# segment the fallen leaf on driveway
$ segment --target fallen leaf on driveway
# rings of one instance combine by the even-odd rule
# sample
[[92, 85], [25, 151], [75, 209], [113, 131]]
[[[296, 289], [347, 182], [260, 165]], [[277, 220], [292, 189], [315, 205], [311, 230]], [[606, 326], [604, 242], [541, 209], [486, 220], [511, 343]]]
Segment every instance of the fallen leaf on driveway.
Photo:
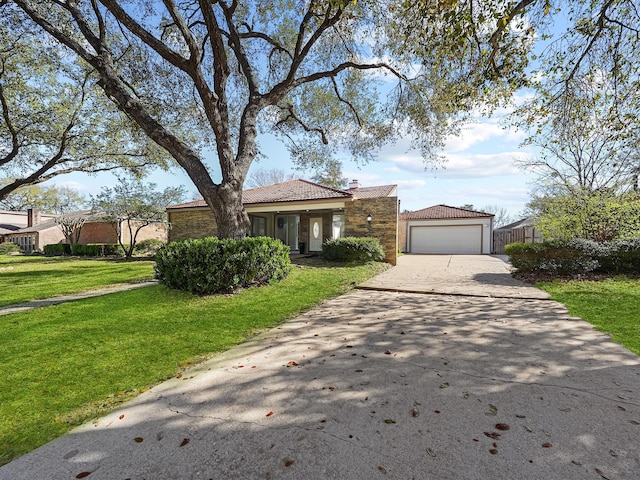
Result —
[[145, 440], [141, 437], [135, 437], [134, 440], [137, 443], [141, 443]]
[[287, 467], [291, 466], [294, 462], [293, 460], [289, 459], [285, 459], [284, 462], [284, 466]]
[[449, 387], [449, 383], [448, 382], [444, 382], [446, 383], [441, 384], [439, 388], [444, 389], [444, 388], [448, 388]]
[[181, 443], [180, 446], [181, 447], [183, 447], [189, 443], [191, 441], [187, 438], [184, 438]]
[[493, 439], [500, 439], [501, 434], [497, 432], [483, 432], [485, 436], [486, 436]]
[[265, 417], [269, 417], [273, 415], [274, 413], [275, 412], [271, 411], [265, 415], [267, 416]]
[[510, 429], [510, 427], [508, 424], [504, 423], [499, 423], [495, 425], [495, 428], [498, 430], [506, 431]]
[[386, 419], [383, 421], [387, 424], [395, 424], [396, 422], [392, 419]]
[[286, 366], [288, 367], [297, 366], [299, 365], [294, 361], [289, 361]]
[[85, 471], [83, 472], [82, 472], [77, 475], [76, 476], [77, 479], [81, 479], [86, 477], [92, 473], [90, 472]]
[[552, 446], [552, 444], [548, 442], [547, 442], [543, 444], [542, 443], [542, 448], [551, 448]]
[[492, 455], [496, 455], [498, 452], [498, 450], [496, 449], [490, 449], [489, 451]]
[[386, 350], [384, 353], [387, 355], [391, 355], [393, 352], [390, 350]]
[[610, 478], [605, 475], [604, 472], [597, 468], [595, 468], [596, 473], [597, 473], [605, 480], [610, 480]]
[[497, 407], [495, 405], [489, 404], [489, 412], [485, 412], [485, 415], [489, 416], [493, 416], [497, 415], [497, 411], [498, 411]]

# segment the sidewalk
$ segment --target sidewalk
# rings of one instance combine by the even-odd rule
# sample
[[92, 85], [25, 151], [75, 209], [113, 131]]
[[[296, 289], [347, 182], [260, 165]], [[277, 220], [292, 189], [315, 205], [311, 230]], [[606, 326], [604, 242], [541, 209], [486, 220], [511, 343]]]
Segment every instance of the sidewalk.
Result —
[[31, 301], [2, 307], [0, 307], [0, 316], [27, 311], [34, 308], [50, 306], [72, 301], [110, 294], [140, 288], [157, 284], [156, 280], [142, 283], [120, 285], [77, 293], [45, 299]]

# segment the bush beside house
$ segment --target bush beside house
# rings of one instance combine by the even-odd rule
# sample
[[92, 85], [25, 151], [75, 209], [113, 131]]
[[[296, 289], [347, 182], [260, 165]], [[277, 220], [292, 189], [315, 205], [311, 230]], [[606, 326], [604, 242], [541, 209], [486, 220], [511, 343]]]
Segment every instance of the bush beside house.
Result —
[[385, 257], [384, 249], [377, 238], [367, 237], [342, 237], [344, 238], [330, 239], [324, 243], [322, 256], [327, 260], [343, 262], [351, 262], [364, 263], [370, 261], [375, 261], [379, 262], [384, 261]]
[[278, 240], [267, 237], [251, 237], [243, 240], [221, 239], [213, 237], [171, 242], [157, 252], [155, 270], [156, 278], [170, 288], [184, 290], [199, 295], [205, 295], [224, 292], [230, 292], [238, 288], [269, 283], [284, 278], [288, 273], [290, 265], [290, 249]]

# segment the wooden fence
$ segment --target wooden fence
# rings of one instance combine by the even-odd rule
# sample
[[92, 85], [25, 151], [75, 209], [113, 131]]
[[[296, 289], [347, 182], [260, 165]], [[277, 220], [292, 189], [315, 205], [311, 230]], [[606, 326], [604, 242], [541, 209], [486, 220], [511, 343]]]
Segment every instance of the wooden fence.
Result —
[[528, 243], [533, 243], [541, 240], [536, 237], [536, 233], [535, 229], [531, 228], [531, 234], [527, 235], [527, 229], [523, 228], [517, 228], [510, 230], [495, 230], [493, 233], [493, 254], [504, 254], [504, 248], [506, 244], [519, 242]]

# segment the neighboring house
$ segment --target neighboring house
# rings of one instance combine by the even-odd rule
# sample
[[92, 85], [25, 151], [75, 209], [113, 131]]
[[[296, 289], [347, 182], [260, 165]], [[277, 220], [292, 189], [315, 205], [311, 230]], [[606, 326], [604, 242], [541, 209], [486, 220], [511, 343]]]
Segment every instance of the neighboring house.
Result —
[[437, 205], [417, 211], [402, 213], [399, 220], [400, 243], [402, 250], [407, 253], [426, 254], [491, 254], [492, 243], [493, 214], [442, 205]]
[[[66, 243], [65, 237], [61, 229], [55, 222], [57, 215], [51, 215], [41, 214], [38, 209], [30, 209], [26, 212], [0, 212], [0, 242], [9, 241], [15, 243], [25, 252], [42, 251], [45, 245], [51, 244]], [[74, 215], [86, 216], [87, 220], [82, 227], [78, 243], [82, 244], [97, 243], [118, 243], [118, 234], [111, 224], [103, 221], [89, 211], [70, 213]], [[164, 224], [158, 223], [143, 227], [137, 237], [137, 242], [150, 238], [155, 238], [163, 241], [167, 241], [167, 229]], [[130, 243], [130, 237], [127, 228], [120, 228], [120, 233], [124, 244]]]
[[529, 243], [538, 243], [543, 241], [542, 232], [535, 227], [535, 219], [532, 217], [527, 217], [516, 222], [501, 227], [494, 230], [493, 237], [493, 253], [498, 254], [504, 254], [504, 249], [505, 245], [516, 242]]
[[57, 228], [55, 221], [56, 215], [42, 214], [39, 209], [30, 209], [26, 212], [0, 211], [0, 242], [12, 242], [16, 244], [25, 252], [29, 252], [42, 248], [38, 246], [48, 243], [57, 243], [60, 236], [64, 237], [59, 229], [59, 235], [54, 231], [51, 237], [47, 229], [52, 226]]
[[[279, 239], [291, 249], [292, 253], [322, 252], [322, 243], [328, 239], [349, 236], [361, 237], [366, 236], [378, 238], [385, 249], [386, 255], [385, 261], [395, 265], [397, 254], [397, 232], [398, 210], [397, 185], [361, 187], [355, 179], [346, 190], [335, 189], [304, 180], [290, 181], [243, 191], [243, 203], [251, 223], [247, 234], [251, 236], [268, 236]], [[167, 207], [170, 227], [169, 241], [215, 236], [217, 232], [214, 215], [203, 199]]]

